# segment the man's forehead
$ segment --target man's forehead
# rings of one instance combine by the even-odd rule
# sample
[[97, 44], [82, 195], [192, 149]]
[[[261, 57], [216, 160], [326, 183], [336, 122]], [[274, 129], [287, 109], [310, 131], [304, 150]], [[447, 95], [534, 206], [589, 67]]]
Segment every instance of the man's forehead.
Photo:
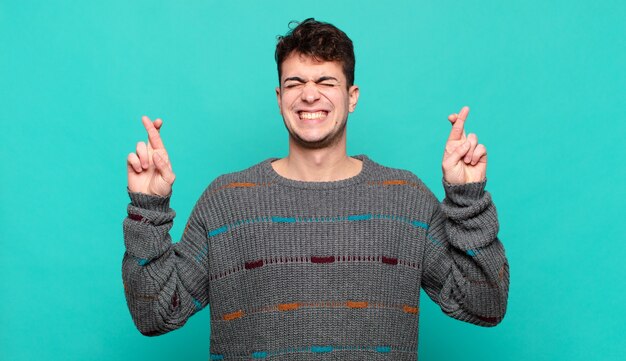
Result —
[[339, 80], [345, 80], [345, 76], [343, 74], [342, 64], [338, 61], [327, 61], [321, 60], [309, 55], [298, 53], [292, 53], [282, 62], [282, 77], [283, 79], [294, 76], [304, 76], [314, 78], [314, 77], [329, 76], [335, 77]]

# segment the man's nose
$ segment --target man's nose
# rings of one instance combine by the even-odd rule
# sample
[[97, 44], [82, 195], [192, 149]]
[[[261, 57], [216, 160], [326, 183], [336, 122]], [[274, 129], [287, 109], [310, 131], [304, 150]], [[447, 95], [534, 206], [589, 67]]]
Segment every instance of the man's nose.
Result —
[[310, 82], [305, 83], [302, 91], [301, 97], [303, 101], [310, 103], [314, 102], [320, 98], [320, 95], [319, 90], [317, 86], [313, 81], [308, 81]]

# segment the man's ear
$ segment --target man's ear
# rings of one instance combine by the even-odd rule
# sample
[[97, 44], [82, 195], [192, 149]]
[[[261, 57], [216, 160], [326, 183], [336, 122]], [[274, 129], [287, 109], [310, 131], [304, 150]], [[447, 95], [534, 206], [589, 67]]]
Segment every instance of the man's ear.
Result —
[[359, 87], [356, 85], [352, 85], [349, 89], [348, 91], [349, 95], [349, 112], [353, 112], [355, 109], [358, 102], [359, 94]]
[[280, 112], [281, 108], [281, 100], [280, 87], [276, 87], [275, 89], [276, 93], [277, 101], [279, 109]]

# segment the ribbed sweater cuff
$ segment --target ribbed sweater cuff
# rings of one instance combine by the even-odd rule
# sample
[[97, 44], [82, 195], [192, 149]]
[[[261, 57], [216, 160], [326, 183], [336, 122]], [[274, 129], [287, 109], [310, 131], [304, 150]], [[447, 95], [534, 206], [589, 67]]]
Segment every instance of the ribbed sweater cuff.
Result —
[[136, 207], [145, 209], [153, 211], [163, 212], [167, 212], [169, 209], [170, 200], [172, 193], [171, 191], [167, 196], [151, 195], [139, 192], [132, 192], [127, 186], [127, 191], [131, 201], [131, 205]]
[[480, 182], [474, 182], [463, 184], [451, 184], [442, 179], [443, 184], [446, 196], [447, 199], [458, 206], [467, 206], [472, 205], [475, 201], [480, 199], [484, 194], [487, 180], [486, 178]]

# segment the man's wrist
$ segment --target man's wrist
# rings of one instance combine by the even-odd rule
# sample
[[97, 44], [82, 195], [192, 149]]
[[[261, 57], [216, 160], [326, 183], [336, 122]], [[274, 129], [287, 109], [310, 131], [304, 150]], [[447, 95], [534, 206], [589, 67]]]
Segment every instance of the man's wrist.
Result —
[[449, 183], [444, 179], [442, 179], [446, 197], [448, 199], [453, 203], [460, 206], [465, 206], [469, 205], [474, 201], [481, 199], [484, 194], [487, 181], [485, 177], [482, 181], [476, 182], [472, 182], [461, 184], [453, 184]]
[[138, 192], [132, 192], [127, 186], [127, 191], [132, 205], [136, 207], [154, 211], [168, 212], [170, 208], [169, 205], [172, 192], [166, 196], [156, 195], [152, 195], [144, 193]]

